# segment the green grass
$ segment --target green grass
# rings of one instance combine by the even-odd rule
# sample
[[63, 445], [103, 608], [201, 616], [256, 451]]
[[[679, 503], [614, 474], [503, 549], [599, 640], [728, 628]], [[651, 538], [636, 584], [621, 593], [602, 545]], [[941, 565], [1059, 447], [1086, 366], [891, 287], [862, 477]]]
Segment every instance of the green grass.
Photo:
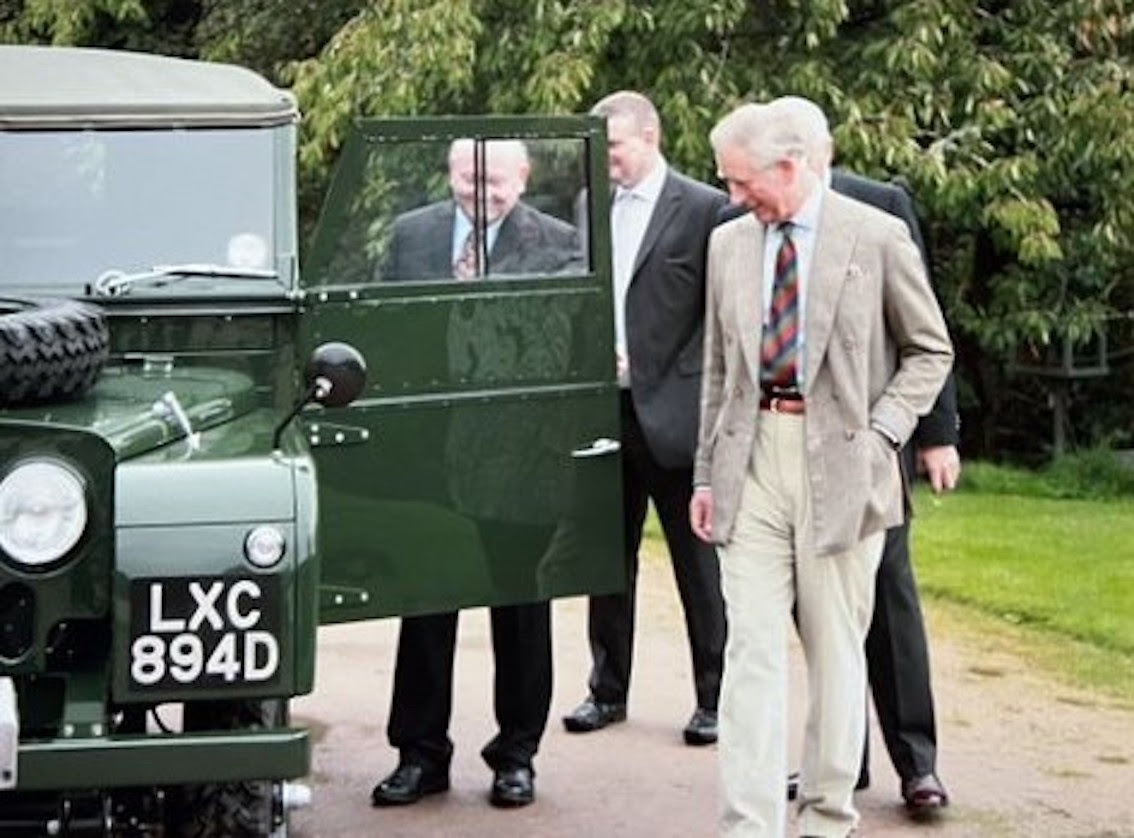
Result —
[[1094, 502], [961, 492], [939, 499], [919, 492], [914, 530], [915, 560], [922, 590], [982, 609], [1014, 624], [1027, 624], [1134, 656], [1134, 501]]
[[[991, 647], [1010, 648], [1025, 660], [1067, 682], [1100, 691], [1134, 705], [1134, 498], [1124, 477], [1089, 457], [1054, 465], [1038, 473], [976, 463], [966, 464], [961, 490], [939, 498], [920, 488], [915, 497], [914, 560], [919, 585], [938, 630], [961, 633]], [[649, 554], [664, 556], [664, 545], [652, 514], [646, 529]]]
[[1116, 694], [1134, 691], [1134, 498], [1100, 501], [1068, 500], [963, 490], [939, 499], [922, 490], [917, 494], [914, 530], [914, 559], [922, 594], [974, 609], [1004, 625], [1030, 630], [1036, 637], [1035, 652], [1045, 667]]

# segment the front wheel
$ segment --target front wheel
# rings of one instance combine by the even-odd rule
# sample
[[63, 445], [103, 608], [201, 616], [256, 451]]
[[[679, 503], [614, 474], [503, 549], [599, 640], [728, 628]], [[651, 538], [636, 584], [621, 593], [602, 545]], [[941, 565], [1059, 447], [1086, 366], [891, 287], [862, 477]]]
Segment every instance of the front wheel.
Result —
[[[174, 788], [167, 792], [166, 809], [167, 835], [177, 838], [284, 838], [287, 834], [287, 817], [282, 798], [282, 783], [268, 780], [248, 780], [222, 783], [208, 783]], [[186, 732], [243, 730], [282, 726], [288, 722], [287, 701], [228, 701], [187, 703], [184, 708], [183, 728]]]

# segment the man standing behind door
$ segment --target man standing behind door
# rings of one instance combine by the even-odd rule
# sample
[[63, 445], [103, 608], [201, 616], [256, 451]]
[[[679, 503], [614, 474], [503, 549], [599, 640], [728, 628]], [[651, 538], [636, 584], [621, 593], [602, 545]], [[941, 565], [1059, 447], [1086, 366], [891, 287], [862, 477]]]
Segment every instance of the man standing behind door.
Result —
[[652, 499], [667, 543], [684, 612], [692, 660], [696, 699], [695, 710], [683, 732], [686, 743], [697, 746], [717, 741], [717, 709], [726, 625], [715, 550], [692, 535], [688, 517], [700, 393], [704, 297], [704, 263], [708, 237], [726, 196], [669, 168], [660, 150], [661, 126], [655, 106], [639, 92], [619, 91], [600, 100], [591, 112], [607, 118], [610, 178], [615, 187], [611, 217], [617, 372], [621, 393], [625, 550], [628, 584], [626, 593], [591, 597], [588, 627], [593, 659], [588, 698], [563, 719], [568, 732], [590, 732], [625, 719], [631, 671], [638, 553], [648, 502]]
[[[574, 228], [521, 202], [531, 168], [526, 147], [519, 140], [499, 139], [485, 141], [482, 166], [475, 165], [476, 144], [470, 139], [457, 139], [451, 146], [448, 161], [451, 198], [404, 214], [395, 220], [391, 255], [382, 275], [389, 280], [441, 280], [476, 281], [505, 273], [562, 271], [579, 259], [579, 242]], [[401, 622], [387, 735], [391, 745], [399, 750], [399, 765], [372, 789], [371, 800], [375, 806], [409, 805], [426, 795], [448, 791], [453, 744], [449, 736], [458, 612], [406, 616]], [[521, 807], [535, 800], [533, 761], [546, 726], [552, 691], [551, 605], [544, 601], [491, 607], [490, 616], [494, 664], [494, 708], [498, 731], [480, 753], [493, 772], [489, 800], [495, 807]], [[530, 554], [532, 574], [550, 534], [490, 506], [498, 493], [476, 491], [484, 482], [504, 479], [472, 463], [449, 470], [470, 469], [459, 476], [456, 504], [476, 523], [491, 572], [510, 567], [502, 556]], [[456, 450], [473, 447], [480, 438], [467, 435], [468, 426], [455, 416], [450, 445]], [[477, 193], [483, 193], [484, 239], [477, 226]], [[471, 495], [482, 505], [468, 511], [467, 496]], [[459, 344], [463, 358], [470, 354], [468, 347]], [[462, 373], [476, 378], [472, 370], [462, 367]]]

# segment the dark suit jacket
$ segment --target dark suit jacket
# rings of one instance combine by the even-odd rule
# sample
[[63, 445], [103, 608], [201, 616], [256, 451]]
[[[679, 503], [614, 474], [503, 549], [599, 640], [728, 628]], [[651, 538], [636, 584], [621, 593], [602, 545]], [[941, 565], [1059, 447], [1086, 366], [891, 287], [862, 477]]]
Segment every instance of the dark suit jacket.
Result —
[[[905, 221], [915, 243], [920, 251], [931, 280], [930, 262], [911, 198], [906, 190], [897, 184], [875, 180], [837, 169], [832, 172], [832, 188], [845, 195], [873, 206]], [[958, 418], [954, 376], [950, 374], [931, 411], [920, 419], [912, 440], [912, 445], [907, 446], [907, 467], [912, 469], [916, 449], [946, 445], [956, 445], [959, 440]]]
[[705, 260], [709, 235], [726, 200], [723, 193], [670, 169], [639, 248], [627, 294], [625, 312], [632, 395], [637, 416], [654, 459], [667, 468], [691, 468], [697, 441], [701, 379], [703, 322], [705, 299]]
[[[486, 273], [490, 277], [504, 274], [559, 273], [581, 265], [581, 252], [577, 232], [573, 226], [519, 202], [503, 220], [488, 258]], [[403, 213], [395, 219], [392, 240], [381, 270], [381, 278], [388, 281], [431, 280], [448, 280], [453, 278], [451, 244], [457, 207], [451, 199]]]

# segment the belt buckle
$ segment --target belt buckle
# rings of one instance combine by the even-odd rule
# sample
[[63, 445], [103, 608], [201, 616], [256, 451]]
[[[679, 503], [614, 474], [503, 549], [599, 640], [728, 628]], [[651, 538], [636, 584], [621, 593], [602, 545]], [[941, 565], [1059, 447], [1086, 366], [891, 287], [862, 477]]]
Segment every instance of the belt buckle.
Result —
[[780, 397], [774, 396], [769, 399], [769, 407], [772, 412], [778, 414], [782, 412], [780, 409], [780, 405], [784, 400]]

